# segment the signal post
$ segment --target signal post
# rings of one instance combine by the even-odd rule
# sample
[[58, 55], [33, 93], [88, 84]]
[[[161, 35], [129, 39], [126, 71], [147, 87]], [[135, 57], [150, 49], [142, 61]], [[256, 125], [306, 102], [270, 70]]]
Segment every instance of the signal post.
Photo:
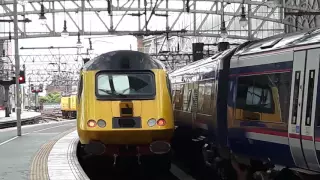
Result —
[[[9, 89], [11, 85], [16, 84], [16, 77], [13, 77], [12, 80], [8, 81], [6, 81], [0, 80], [0, 84], [4, 86], [5, 92], [4, 103], [5, 101], [5, 117], [9, 117], [11, 113], [11, 110], [9, 100]], [[18, 79], [18, 83], [20, 84], [24, 84], [25, 82], [25, 68], [22, 70], [20, 70]]]
[[[39, 92], [43, 92], [43, 84], [40, 84], [37, 89], [33, 84], [29, 85], [31, 86], [31, 92], [35, 94], [35, 110], [37, 111], [38, 110], [37, 105], [37, 99]], [[40, 110], [40, 105], [39, 108]]]

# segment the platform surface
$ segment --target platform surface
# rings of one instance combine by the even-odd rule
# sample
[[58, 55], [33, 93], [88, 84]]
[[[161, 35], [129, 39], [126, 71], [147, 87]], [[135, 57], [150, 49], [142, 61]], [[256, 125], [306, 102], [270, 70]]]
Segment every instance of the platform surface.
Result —
[[[1, 110], [0, 113], [0, 123], [3, 123], [12, 121], [16, 121], [16, 114], [15, 112], [10, 114], [10, 117], [5, 117], [5, 111]], [[39, 116], [42, 114], [38, 112], [26, 111], [22, 111], [21, 115], [21, 119], [23, 120], [28, 119]]]
[[42, 148], [44, 144], [58, 138], [58, 136], [64, 132], [71, 130], [74, 130], [76, 124], [75, 120], [68, 120], [60, 122], [47, 123], [32, 125], [28, 125], [22, 126], [22, 134], [21, 138], [16, 136], [16, 128], [0, 129], [0, 169], [0, 180], [29, 180], [30, 176], [31, 166], [38, 151]]
[[76, 154], [77, 145], [79, 140], [78, 135], [76, 131], [74, 131], [69, 134], [63, 137], [59, 140], [56, 143], [52, 149], [48, 157], [48, 173], [50, 178], [48, 179], [53, 180], [64, 180], [66, 179], [71, 180], [75, 180], [79, 179], [84, 180], [89, 180], [88, 176], [86, 175], [78, 161]]

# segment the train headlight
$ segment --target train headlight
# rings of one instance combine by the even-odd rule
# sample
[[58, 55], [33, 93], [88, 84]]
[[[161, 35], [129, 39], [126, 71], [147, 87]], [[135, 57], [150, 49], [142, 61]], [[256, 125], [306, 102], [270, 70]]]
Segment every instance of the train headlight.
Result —
[[149, 119], [147, 123], [149, 127], [152, 127], [156, 125], [156, 120], [154, 119]]
[[97, 121], [98, 126], [102, 128], [104, 128], [106, 126], [106, 122], [103, 120], [101, 119]]
[[161, 118], [161, 119], [158, 120], [157, 123], [159, 126], [163, 126], [167, 123], [166, 122], [165, 120]]
[[93, 120], [89, 120], [87, 123], [88, 126], [91, 127], [95, 127], [96, 126], [96, 122]]

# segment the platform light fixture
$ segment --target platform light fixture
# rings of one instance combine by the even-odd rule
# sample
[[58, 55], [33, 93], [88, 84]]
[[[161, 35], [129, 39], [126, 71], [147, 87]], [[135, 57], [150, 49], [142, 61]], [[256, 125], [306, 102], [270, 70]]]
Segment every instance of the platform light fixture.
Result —
[[80, 32], [78, 32], [78, 40], [76, 44], [76, 45], [79, 49], [82, 45], [82, 43], [80, 37]]
[[18, 0], [18, 3], [23, 6], [27, 4], [28, 2], [28, 0]]
[[220, 34], [221, 38], [224, 38], [222, 39], [227, 38], [228, 34], [227, 30], [225, 26], [225, 22], [223, 19], [220, 30]]
[[268, 7], [273, 8], [274, 8], [278, 6], [278, 1], [276, 0], [267, 0], [267, 2], [265, 3]]
[[64, 38], [69, 36], [69, 32], [67, 30], [67, 25], [66, 20], [64, 20], [64, 24], [63, 31], [61, 33], [61, 37], [65, 37]]
[[240, 24], [243, 28], [247, 26], [248, 22], [247, 18], [246, 17], [244, 4], [242, 4], [242, 11], [240, 16], [241, 16], [240, 20], [239, 21]]
[[41, 9], [39, 18], [41, 25], [46, 25], [47, 21], [46, 23], [47, 19], [45, 16], [44, 10], [44, 6], [45, 5], [41, 4]]

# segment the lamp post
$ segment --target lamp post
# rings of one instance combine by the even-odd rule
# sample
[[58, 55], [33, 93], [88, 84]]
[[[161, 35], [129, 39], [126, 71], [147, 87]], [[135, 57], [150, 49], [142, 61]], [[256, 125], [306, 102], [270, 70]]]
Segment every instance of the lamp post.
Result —
[[18, 22], [17, 11], [17, 7], [18, 1], [16, 0], [14, 0], [13, 8], [14, 12], [14, 33], [15, 51], [15, 72], [16, 80], [15, 78], [16, 88], [16, 109], [17, 127], [17, 136], [21, 136], [21, 107], [20, 100], [21, 102], [20, 91], [19, 79], [20, 71], [20, 62], [19, 57], [18, 36]]

